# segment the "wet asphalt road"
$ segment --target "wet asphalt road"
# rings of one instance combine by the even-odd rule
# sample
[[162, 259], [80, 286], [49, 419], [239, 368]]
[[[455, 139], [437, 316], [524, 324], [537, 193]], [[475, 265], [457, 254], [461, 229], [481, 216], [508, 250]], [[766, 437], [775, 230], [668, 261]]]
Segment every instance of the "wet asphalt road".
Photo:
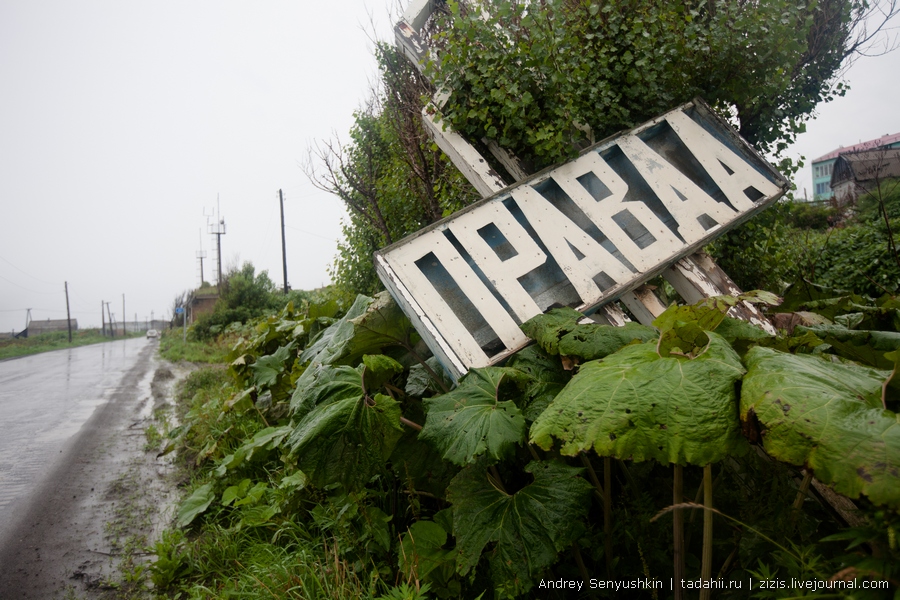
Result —
[[22, 507], [56, 469], [57, 463], [64, 461], [79, 431], [97, 409], [106, 405], [122, 385], [129, 385], [124, 376], [142, 361], [149, 361], [157, 343], [141, 338], [133, 338], [0, 361], [0, 534], [13, 525], [21, 514]]

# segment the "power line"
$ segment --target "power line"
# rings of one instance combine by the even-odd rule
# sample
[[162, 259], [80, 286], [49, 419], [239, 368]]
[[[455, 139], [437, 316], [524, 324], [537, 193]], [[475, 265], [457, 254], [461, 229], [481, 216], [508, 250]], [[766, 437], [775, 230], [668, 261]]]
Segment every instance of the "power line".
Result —
[[2, 260], [17, 270], [37, 281], [50, 285], [54, 286], [59, 285], [56, 283], [48, 282], [40, 279], [23, 270], [0, 255], [0, 260]]
[[[58, 309], [51, 309], [36, 307], [31, 307], [30, 310], [35, 311], [45, 312], [52, 313], [62, 313], [67, 311]], [[0, 309], [0, 312], [17, 312], [26, 311], [30, 308], [20, 308], [18, 309]], [[93, 314], [94, 311], [89, 311], [82, 310], [78, 311], [70, 311], [74, 314]]]
[[323, 239], [329, 241], [333, 242], [337, 242], [337, 239], [327, 237], [311, 232], [289, 225], [285, 225], [285, 227], [294, 230], [299, 231], [302, 233]]
[[24, 290], [32, 293], [48, 295], [54, 295], [58, 292], [43, 292], [29, 289], [1, 276], [0, 278], [9, 283]]

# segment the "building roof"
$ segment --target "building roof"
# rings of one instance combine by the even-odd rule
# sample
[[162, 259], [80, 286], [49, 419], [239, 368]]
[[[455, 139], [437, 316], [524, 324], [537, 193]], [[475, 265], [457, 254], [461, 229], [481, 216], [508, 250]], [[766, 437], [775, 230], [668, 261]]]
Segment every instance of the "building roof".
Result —
[[900, 132], [893, 134], [887, 134], [879, 138], [859, 143], [855, 145], [847, 147], [841, 147], [830, 152], [824, 155], [812, 160], [813, 164], [837, 158], [839, 155], [850, 152], [856, 152], [873, 149], [900, 142]]
[[840, 154], [832, 175], [831, 186], [835, 187], [840, 182], [852, 179], [857, 182], [869, 181], [886, 178], [900, 178], [900, 148], [893, 148]]
[[[48, 319], [43, 320], [39, 319], [34, 319], [29, 322], [29, 327], [33, 326], [38, 327], [68, 327], [68, 319]], [[71, 319], [71, 323], [75, 326], [77, 322], [77, 319]]]

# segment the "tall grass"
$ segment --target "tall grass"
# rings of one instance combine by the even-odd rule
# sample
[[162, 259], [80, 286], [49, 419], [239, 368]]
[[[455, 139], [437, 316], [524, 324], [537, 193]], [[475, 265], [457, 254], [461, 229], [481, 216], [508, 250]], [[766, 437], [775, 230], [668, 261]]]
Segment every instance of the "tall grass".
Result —
[[[389, 588], [379, 574], [358, 561], [354, 562], [347, 550], [352, 543], [333, 530], [327, 531], [302, 521], [292, 510], [300, 502], [280, 502], [283, 512], [268, 522], [256, 526], [241, 523], [239, 512], [216, 501], [189, 529], [169, 529], [150, 550], [156, 557], [149, 571], [159, 597], [200, 599], [216, 598], [332, 600], [373, 598], [377, 589]], [[242, 416], [233, 411], [223, 412], [223, 403], [233, 395], [235, 390], [227, 371], [218, 365], [193, 370], [179, 385], [175, 393], [177, 419], [183, 424], [178, 439], [179, 464], [185, 469], [181, 478], [191, 481], [187, 490], [221, 478], [213, 472], [214, 461], [207, 460], [202, 448], [218, 457], [229, 452], [265, 425], [253, 412]], [[236, 479], [247, 476], [277, 488], [281, 480], [280, 460], [254, 461]]]
[[324, 600], [354, 600], [373, 597], [367, 585], [345, 560], [340, 558], [336, 543], [311, 537], [298, 524], [286, 522], [273, 534], [269, 528], [235, 529], [209, 524], [189, 543], [178, 537], [164, 539], [155, 549], [158, 556], [172, 556], [172, 552], [180, 553], [176, 559], [165, 564], [175, 564], [183, 575], [177, 581], [166, 581], [157, 564], [154, 568], [157, 585], [181, 592], [183, 597], [194, 599], [218, 598]]
[[225, 363], [230, 350], [229, 341], [222, 338], [211, 341], [198, 341], [191, 339], [183, 340], [183, 335], [181, 330], [174, 329], [164, 332], [161, 337], [159, 352], [161, 356], [167, 360], [175, 362], [184, 361], [196, 363]]

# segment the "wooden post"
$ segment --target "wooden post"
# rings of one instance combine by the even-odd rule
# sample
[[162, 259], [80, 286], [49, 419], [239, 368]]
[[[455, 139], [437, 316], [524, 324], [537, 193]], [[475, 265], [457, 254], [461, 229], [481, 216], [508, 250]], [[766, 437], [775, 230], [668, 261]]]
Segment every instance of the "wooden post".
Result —
[[108, 316], [109, 326], [111, 337], [115, 337], [116, 333], [115, 332], [115, 328], [113, 322], [109, 305], [110, 305], [110, 302], [106, 302], [107, 316]]
[[[673, 535], [674, 545], [673, 558], [674, 564], [673, 568], [674, 574], [673, 583], [675, 600], [683, 600], [682, 580], [684, 576], [684, 513], [682, 509], [676, 508], [673, 512]], [[683, 465], [673, 464], [673, 504], [677, 505], [683, 503]]]
[[72, 333], [70, 311], [69, 297], [68, 295], [67, 280], [65, 283], [65, 290], [67, 310], [67, 317], [68, 337], [68, 341], [71, 345], [72, 341]]
[[[718, 295], [739, 295], [743, 292], [714, 261], [706, 253], [698, 252], [675, 263], [665, 270], [664, 276], [687, 303], [695, 303], [705, 298]], [[755, 306], [744, 301], [729, 311], [730, 316], [748, 321], [760, 327], [772, 335], [776, 334], [775, 328]]]
[[286, 261], [286, 251], [285, 230], [285, 226], [282, 189], [279, 189], [280, 212], [281, 216], [281, 231], [282, 243], [283, 265], [283, 272], [284, 292], [286, 296], [289, 290], [288, 285]]

